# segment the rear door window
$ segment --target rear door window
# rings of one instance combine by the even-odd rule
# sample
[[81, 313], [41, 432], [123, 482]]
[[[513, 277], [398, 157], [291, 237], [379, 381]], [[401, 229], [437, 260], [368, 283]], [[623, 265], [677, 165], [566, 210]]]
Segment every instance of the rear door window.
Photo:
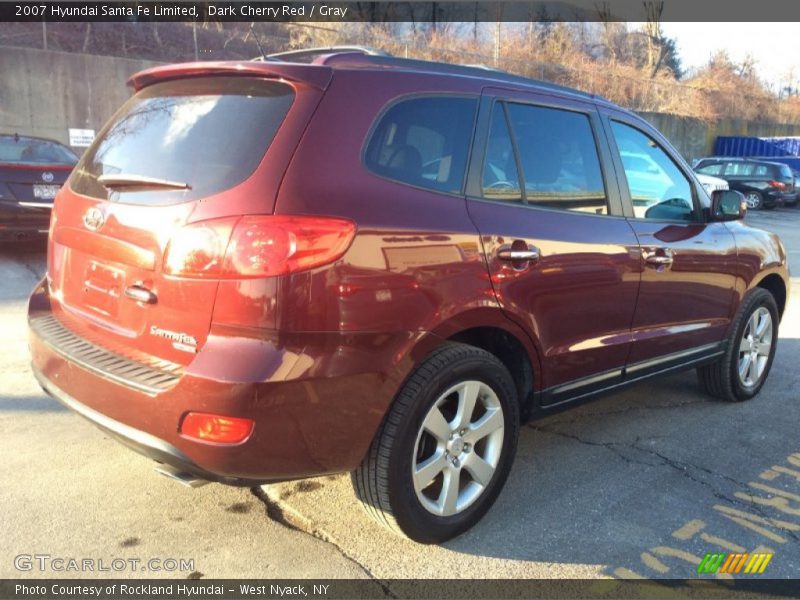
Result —
[[607, 198], [597, 149], [589, 117], [584, 113], [525, 104], [503, 102], [495, 105], [483, 169], [483, 198], [503, 200], [519, 200], [530, 205], [563, 210], [586, 212], [594, 214], [608, 214]]
[[740, 161], [727, 162], [724, 168], [724, 176], [752, 176], [754, 167], [752, 163], [747, 163]]
[[375, 127], [367, 145], [364, 158], [368, 169], [379, 175], [408, 184], [433, 190], [461, 194], [477, 103], [477, 98], [451, 97], [418, 97], [400, 101], [395, 104], [384, 113]]
[[[158, 83], [145, 88], [127, 102], [80, 161], [71, 180], [72, 191], [96, 198], [138, 204], [170, 204], [203, 198], [226, 190], [244, 181], [258, 166], [292, 103], [295, 94], [287, 84], [244, 77], [202, 77]], [[188, 190], [154, 189], [127, 192], [124, 188], [107, 189], [97, 180], [101, 175], [138, 176], [187, 184]]]

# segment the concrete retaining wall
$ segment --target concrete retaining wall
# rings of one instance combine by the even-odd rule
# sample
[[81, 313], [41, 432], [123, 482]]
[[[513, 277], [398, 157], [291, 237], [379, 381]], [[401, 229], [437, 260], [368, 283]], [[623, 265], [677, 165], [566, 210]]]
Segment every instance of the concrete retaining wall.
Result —
[[654, 126], [688, 159], [698, 158], [712, 153], [717, 135], [727, 136], [735, 135], [760, 137], [765, 136], [800, 136], [800, 125], [760, 123], [729, 119], [723, 120], [716, 123], [709, 123], [696, 119], [660, 113], [640, 113], [640, 115]]
[[0, 47], [0, 132], [25, 134], [50, 138], [68, 144], [68, 128], [99, 130], [132, 92], [126, 85], [127, 79], [135, 72], [159, 64], [148, 61], [22, 48]]

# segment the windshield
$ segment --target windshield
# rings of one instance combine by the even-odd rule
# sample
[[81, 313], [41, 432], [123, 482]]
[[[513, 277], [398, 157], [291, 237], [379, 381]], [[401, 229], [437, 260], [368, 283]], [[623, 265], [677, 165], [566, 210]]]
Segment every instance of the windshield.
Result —
[[[159, 83], [143, 89], [126, 103], [82, 158], [71, 179], [71, 187], [75, 192], [102, 199], [137, 204], [171, 204], [203, 198], [231, 188], [246, 179], [259, 164], [290, 107], [294, 96], [292, 89], [284, 83], [239, 77], [203, 77]], [[97, 178], [105, 175], [107, 181], [129, 178], [160, 180], [185, 183], [187, 189], [136, 189], [103, 185]]]
[[0, 163], [19, 165], [41, 166], [48, 165], [61, 165], [72, 166], [78, 161], [78, 157], [68, 148], [54, 141], [18, 136], [0, 136]]

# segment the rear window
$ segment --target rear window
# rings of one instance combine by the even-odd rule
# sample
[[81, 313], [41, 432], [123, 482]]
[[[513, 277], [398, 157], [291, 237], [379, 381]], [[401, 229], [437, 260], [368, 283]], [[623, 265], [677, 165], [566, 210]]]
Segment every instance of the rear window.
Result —
[[54, 141], [26, 137], [18, 136], [0, 136], [0, 163], [39, 166], [49, 165], [72, 166], [78, 161], [78, 157], [68, 148]]
[[[294, 97], [293, 90], [283, 83], [238, 77], [204, 77], [158, 83], [143, 89], [126, 103], [82, 158], [71, 179], [71, 187], [75, 192], [97, 198], [136, 204], [170, 204], [207, 197], [233, 187], [247, 178], [259, 164], [290, 107]], [[97, 180], [102, 175], [144, 177], [186, 184], [189, 190], [143, 189], [135, 191], [119, 187], [109, 190]]]
[[723, 163], [716, 163], [714, 164], [710, 164], [695, 169], [699, 173], [714, 176], [722, 175], [723, 170]]
[[365, 161], [367, 168], [379, 175], [416, 186], [444, 192], [459, 193], [462, 189], [477, 102], [476, 98], [450, 97], [419, 97], [398, 102], [385, 112], [375, 128], [366, 148]]
[[783, 165], [779, 167], [779, 171], [782, 177], [790, 179], [793, 178], [793, 173], [791, 169], [788, 165]]

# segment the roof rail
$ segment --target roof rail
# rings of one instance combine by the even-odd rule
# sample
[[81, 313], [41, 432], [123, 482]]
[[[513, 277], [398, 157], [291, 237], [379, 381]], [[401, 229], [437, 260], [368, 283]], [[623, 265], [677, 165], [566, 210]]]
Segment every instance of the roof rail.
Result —
[[[443, 73], [485, 78], [497, 81], [527, 85], [533, 85], [545, 89], [573, 95], [579, 97], [600, 100], [604, 100], [603, 98], [594, 94], [584, 92], [565, 86], [519, 75], [512, 74], [494, 67], [483, 65], [465, 65], [397, 57], [386, 54], [378, 54], [356, 57], [360, 66], [371, 65], [402, 68], [424, 72]], [[325, 62], [330, 66], [346, 66], [350, 57], [345, 56], [339, 57], [333, 56]]]
[[271, 54], [253, 60], [262, 61], [312, 62], [315, 57], [326, 55], [334, 55], [327, 58], [324, 64], [331, 66], [363, 67], [370, 65], [402, 68], [424, 72], [441, 73], [486, 78], [497, 81], [527, 85], [534, 85], [540, 88], [572, 95], [578, 97], [599, 100], [606, 100], [597, 95], [580, 91], [566, 86], [510, 73], [492, 66], [472, 64], [466, 65], [397, 57], [380, 50], [362, 46], [333, 46], [316, 48], [295, 50]]
[[355, 52], [370, 56], [391, 56], [383, 51], [363, 46], [351, 46], [343, 45], [341, 46], [335, 46], [293, 50], [276, 53], [254, 58], [255, 61], [273, 61], [296, 62], [311, 62], [315, 57], [326, 54], [347, 53]]

